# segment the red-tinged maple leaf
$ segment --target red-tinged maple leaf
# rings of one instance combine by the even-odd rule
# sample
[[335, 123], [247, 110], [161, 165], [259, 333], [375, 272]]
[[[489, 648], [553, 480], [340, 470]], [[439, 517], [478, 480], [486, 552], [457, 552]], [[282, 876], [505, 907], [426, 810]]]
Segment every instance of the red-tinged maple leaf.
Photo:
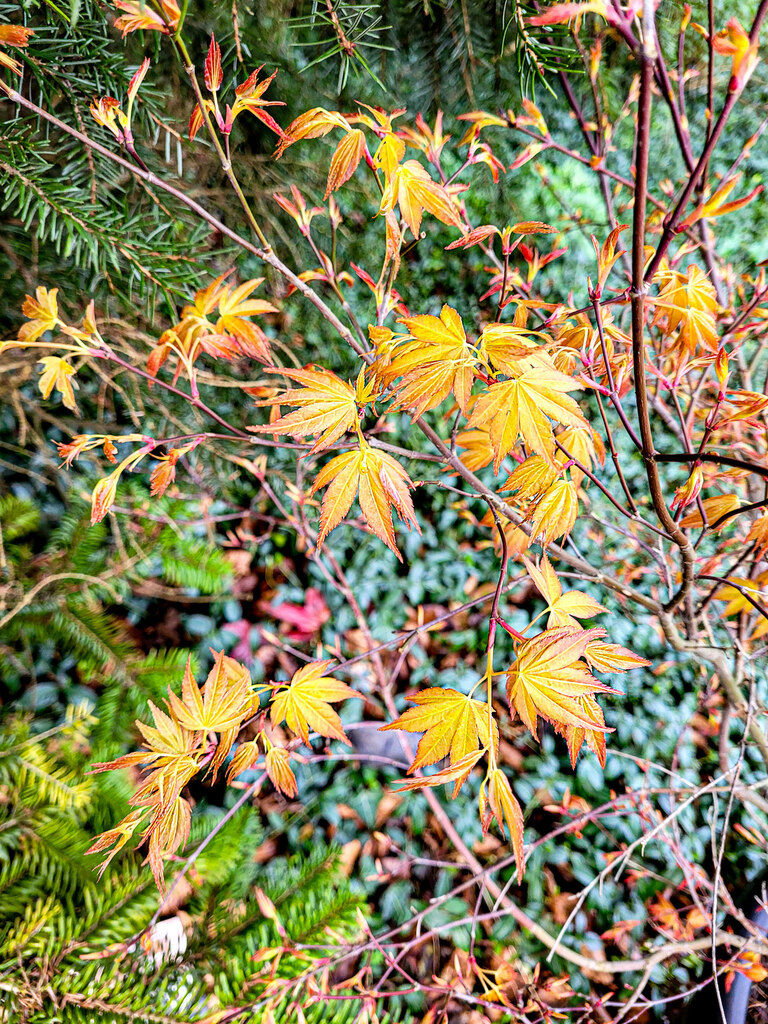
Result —
[[459, 780], [463, 782], [482, 756], [483, 750], [477, 750], [469, 753], [454, 764], [430, 776], [425, 776], [401, 781], [398, 787], [394, 792], [410, 791], [428, 787], [432, 788], [452, 782], [456, 784]]
[[158, 459], [158, 464], [152, 471], [150, 475], [150, 496], [158, 496], [163, 494], [176, 477], [176, 465], [179, 459], [193, 450], [202, 442], [203, 438], [195, 438], [191, 443], [178, 448], [171, 448], [165, 456], [152, 456]]
[[365, 444], [358, 450], [339, 455], [323, 467], [313, 483], [310, 496], [323, 487], [329, 487], [322, 502], [318, 547], [347, 514], [356, 495], [362, 512], [372, 532], [386, 544], [402, 562], [402, 557], [396, 547], [391, 512], [393, 506], [402, 521], [420, 531], [409, 492], [413, 485], [405, 470], [389, 455]]
[[276, 152], [276, 157], [280, 157], [290, 145], [303, 139], [311, 139], [323, 137], [336, 127], [342, 128], [347, 133], [353, 130], [347, 118], [335, 111], [329, 111], [320, 107], [311, 109], [300, 115], [285, 129], [283, 136]]
[[114, 6], [125, 13], [116, 19], [115, 25], [122, 33], [123, 37], [127, 34], [140, 30], [157, 31], [168, 35], [178, 27], [180, 12], [176, 0], [159, 0], [160, 12], [156, 10], [143, 0], [112, 0]]
[[716, 190], [709, 199], [702, 203], [679, 224], [681, 230], [691, 226], [701, 219], [714, 219], [742, 208], [749, 204], [755, 198], [764, 191], [764, 185], [758, 185], [745, 196], [727, 203], [727, 198], [734, 189], [741, 179], [741, 175], [737, 175], [728, 181], [719, 185]]
[[414, 160], [407, 160], [395, 170], [385, 188], [379, 210], [382, 215], [390, 211], [398, 204], [400, 213], [414, 236], [418, 237], [424, 209], [445, 224], [460, 227], [462, 222], [460, 214], [452, 197], [445, 187], [432, 179], [426, 169]]
[[546, 631], [518, 645], [516, 662], [508, 673], [507, 694], [511, 709], [517, 712], [532, 734], [536, 736], [538, 715], [555, 725], [607, 731], [602, 719], [595, 721], [591, 709], [584, 706], [577, 698], [596, 693], [617, 693], [594, 678], [581, 660], [589, 643], [606, 635], [603, 629], [578, 630], [559, 628]]
[[204, 79], [206, 88], [213, 93], [217, 92], [221, 86], [223, 79], [223, 71], [221, 61], [221, 50], [212, 33], [208, 52], [204, 65]]
[[[393, 729], [425, 733], [418, 745], [415, 757], [408, 770], [409, 775], [422, 767], [433, 764], [447, 756], [452, 767], [474, 752], [488, 750], [492, 742], [494, 752], [498, 746], [498, 727], [493, 720], [493, 737], [491, 741], [490, 722], [494, 716], [487, 703], [472, 699], [453, 689], [434, 687], [408, 697], [417, 707], [408, 709], [397, 719], [382, 727], [381, 731]], [[455, 779], [454, 798], [467, 776], [463, 775]]]
[[352, 385], [340, 379], [335, 373], [319, 368], [297, 370], [274, 369], [269, 372], [279, 373], [301, 384], [302, 388], [290, 389], [256, 403], [260, 406], [272, 406], [291, 405], [297, 407], [295, 411], [286, 414], [276, 421], [266, 425], [248, 427], [252, 431], [258, 433], [286, 434], [295, 437], [317, 436], [310, 452], [321, 451], [337, 441], [346, 431], [354, 429], [359, 420], [358, 394]]
[[457, 120], [469, 122], [469, 126], [465, 134], [458, 142], [457, 146], [469, 145], [478, 135], [483, 128], [490, 127], [501, 127], [505, 128], [509, 127], [509, 121], [500, 116], [483, 111], [477, 110], [464, 113], [458, 115]]
[[[263, 282], [263, 278], [254, 279], [237, 286], [223, 283], [228, 274], [222, 274], [206, 287], [197, 292], [193, 303], [183, 308], [181, 320], [162, 335], [148, 359], [147, 370], [154, 375], [172, 352], [178, 355], [178, 363], [174, 378], [178, 377], [183, 365], [192, 366], [202, 351], [216, 358], [232, 359], [239, 355], [247, 355], [262, 362], [269, 362], [271, 357], [268, 340], [262, 329], [245, 318], [278, 311], [275, 306], [263, 300], [251, 298], [252, 292]], [[219, 315], [214, 324], [210, 317], [218, 305]]]
[[344, 683], [326, 674], [333, 662], [333, 660], [309, 663], [297, 671], [288, 684], [280, 684], [273, 697], [270, 708], [270, 718], [274, 726], [286, 721], [287, 727], [309, 745], [309, 729], [323, 736], [349, 743], [338, 714], [332, 709], [331, 704], [360, 695]]
[[142, 819], [147, 812], [147, 808], [139, 808], [132, 811], [113, 828], [106, 831], [95, 837], [94, 842], [85, 852], [86, 854], [101, 853], [112, 847], [108, 854], [98, 867], [98, 877], [101, 878], [105, 870], [115, 856], [133, 836]]
[[420, 112], [416, 115], [414, 128], [405, 127], [400, 130], [400, 134], [408, 145], [419, 150], [425, 154], [430, 163], [439, 160], [442, 150], [451, 136], [443, 134], [443, 112], [438, 110], [435, 119], [434, 129], [430, 128]]
[[386, 366], [380, 366], [379, 373], [389, 382], [403, 378], [394, 388], [397, 398], [393, 408], [411, 408], [415, 418], [442, 402], [452, 391], [462, 410], [467, 411], [477, 359], [467, 339], [461, 318], [455, 309], [444, 304], [439, 317], [424, 315], [400, 318], [408, 333], [397, 347]]
[[712, 43], [716, 52], [732, 57], [731, 79], [728, 90], [732, 93], [741, 91], [749, 80], [759, 60], [758, 39], [752, 40], [737, 18], [733, 17], [729, 21], [724, 31], [716, 34], [712, 39]]
[[264, 100], [263, 96], [276, 76], [277, 71], [259, 82], [259, 75], [264, 65], [262, 65], [256, 69], [235, 89], [236, 99], [231, 111], [228, 107], [224, 128], [226, 132], [231, 131], [232, 124], [241, 113], [247, 111], [261, 121], [284, 141], [286, 136], [282, 128], [264, 108], [269, 106], [284, 105], [283, 101], [269, 100]]
[[550, 3], [542, 13], [524, 18], [527, 24], [537, 26], [559, 24], [576, 19], [581, 19], [585, 14], [592, 13], [599, 15], [611, 24], [616, 24], [617, 16], [603, 0], [584, 0], [580, 2]]
[[500, 233], [498, 228], [493, 225], [482, 225], [471, 230], [456, 240], [446, 246], [446, 250], [452, 250], [458, 248], [467, 249], [482, 242], [495, 235]]
[[566, 393], [582, 387], [576, 381], [552, 368], [548, 369], [535, 362], [528, 361], [528, 366], [518, 377], [494, 384], [477, 398], [467, 425], [468, 429], [487, 427], [495, 453], [494, 472], [498, 472], [502, 460], [521, 438], [529, 450], [551, 459], [555, 449], [552, 421], [574, 426], [587, 426], [576, 402]]
[[292, 201], [278, 193], [273, 193], [272, 197], [279, 206], [293, 218], [303, 235], [308, 236], [311, 221], [317, 216], [327, 214], [325, 208], [318, 206], [309, 207], [303, 195], [295, 185], [291, 184]]

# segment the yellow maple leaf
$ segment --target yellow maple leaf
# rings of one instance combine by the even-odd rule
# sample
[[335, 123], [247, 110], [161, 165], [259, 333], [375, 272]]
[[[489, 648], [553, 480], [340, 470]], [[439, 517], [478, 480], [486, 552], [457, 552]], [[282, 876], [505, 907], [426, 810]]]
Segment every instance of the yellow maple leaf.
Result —
[[587, 630], [565, 628], [547, 629], [537, 636], [520, 644], [515, 663], [508, 673], [507, 694], [511, 709], [517, 712], [533, 735], [537, 735], [537, 722], [539, 715], [554, 725], [608, 731], [601, 718], [596, 721], [591, 709], [582, 704], [577, 698], [596, 693], [616, 693], [616, 691], [595, 679], [581, 660], [589, 643], [605, 635], [605, 631], [599, 628]]
[[226, 733], [239, 726], [250, 712], [252, 705], [251, 677], [244, 666], [221, 652], [214, 652], [215, 663], [201, 690], [192, 675], [191, 664], [188, 660], [182, 683], [182, 698], [169, 691], [169, 710], [179, 724], [187, 729]]
[[[505, 324], [493, 323], [485, 326], [479, 340], [483, 355], [495, 369], [513, 377], [521, 372], [520, 360], [534, 358], [538, 348], [537, 343], [533, 340], [534, 336], [544, 337], [539, 332], [527, 330], [522, 323]], [[516, 312], [516, 319], [524, 321], [526, 307], [520, 306]], [[545, 361], [547, 356], [542, 348], [541, 355]]]
[[524, 360], [521, 365], [528, 364], [519, 377], [492, 384], [486, 392], [478, 397], [467, 424], [468, 429], [487, 427], [495, 455], [493, 471], [498, 472], [502, 460], [521, 438], [529, 450], [552, 460], [555, 448], [552, 421], [574, 426], [587, 426], [576, 402], [566, 393], [582, 387], [576, 381], [552, 368], [547, 368]]
[[391, 511], [394, 506], [402, 521], [413, 526], [420, 533], [409, 491], [413, 484], [405, 470], [388, 454], [373, 449], [364, 442], [360, 449], [337, 456], [321, 469], [311, 487], [311, 495], [324, 487], [328, 487], [322, 503], [318, 541], [319, 548], [329, 533], [339, 524], [349, 510], [356, 495], [363, 515], [372, 531], [403, 561], [396, 545]]
[[320, 735], [350, 743], [343, 730], [340, 718], [330, 705], [350, 697], [359, 697], [358, 693], [342, 682], [325, 674], [333, 662], [327, 660], [306, 665], [296, 672], [288, 684], [282, 684], [273, 697], [270, 709], [270, 717], [273, 725], [279, 725], [282, 721], [308, 745], [310, 728]]
[[353, 429], [358, 421], [359, 413], [355, 389], [332, 372], [320, 368], [299, 370], [274, 370], [302, 384], [301, 388], [290, 389], [256, 403], [260, 406], [292, 405], [297, 407], [294, 411], [267, 425], [248, 427], [251, 432], [283, 434], [295, 437], [318, 435], [310, 451], [314, 452], [321, 451], [335, 442], [348, 430]]
[[543, 547], [547, 547], [553, 540], [568, 536], [578, 516], [578, 497], [576, 487], [571, 480], [563, 478], [552, 484], [543, 495], [527, 512], [525, 517], [531, 521], [531, 538], [540, 540]]
[[58, 317], [57, 296], [58, 288], [48, 289], [41, 286], [36, 289], [35, 296], [26, 295], [25, 301], [22, 306], [22, 313], [29, 318], [29, 322], [22, 325], [18, 332], [18, 340], [27, 343], [34, 342], [46, 332], [53, 329], [60, 322]]
[[718, 339], [716, 327], [717, 301], [715, 289], [705, 273], [693, 263], [688, 267], [685, 275], [677, 271], [672, 272], [654, 301], [657, 307], [653, 323], [657, 324], [666, 316], [666, 329], [670, 335], [677, 330], [674, 346], [680, 349], [684, 355], [693, 356], [700, 344], [710, 351], [717, 349]]
[[559, 473], [557, 465], [550, 462], [541, 455], [530, 456], [518, 465], [501, 488], [502, 492], [509, 491], [516, 492], [519, 500], [523, 502], [535, 501], [542, 497], [558, 477]]
[[758, 601], [765, 600], [763, 589], [768, 583], [768, 571], [759, 574], [752, 579], [737, 577], [731, 577], [726, 585], [722, 586], [715, 592], [714, 597], [727, 602], [722, 614], [727, 618], [745, 612], [756, 612], [755, 606], [745, 594], [748, 594]]
[[383, 193], [379, 212], [384, 214], [393, 210], [395, 205], [399, 205], [400, 213], [414, 236], [418, 237], [423, 213], [425, 209], [443, 223], [457, 227], [461, 227], [461, 217], [453, 199], [445, 187], [432, 179], [426, 169], [415, 160], [407, 160], [393, 171]]
[[523, 561], [536, 587], [547, 602], [549, 613], [547, 628], [562, 627], [579, 628], [578, 618], [590, 618], [608, 610], [590, 596], [573, 590], [563, 593], [561, 584], [546, 554], [543, 554], [538, 567], [523, 555]]
[[53, 389], [60, 393], [63, 405], [77, 414], [78, 410], [73, 388], [78, 386], [76, 381], [71, 379], [76, 370], [63, 358], [56, 356], [46, 356], [37, 361], [44, 365], [38, 383], [39, 389], [44, 399], [48, 399]]
[[[491, 742], [491, 732], [489, 724], [489, 709], [487, 703], [475, 700], [451, 688], [434, 687], [413, 695], [409, 699], [418, 706], [407, 710], [396, 720], [382, 727], [382, 731], [393, 729], [402, 729], [409, 732], [425, 732], [418, 745], [415, 757], [408, 770], [409, 774], [424, 766], [433, 764], [448, 756], [450, 765], [454, 766], [472, 753], [489, 749]], [[498, 747], [498, 726], [493, 722], [493, 750]], [[454, 797], [467, 777], [463, 775], [455, 780]]]
[[462, 411], [466, 412], [474, 377], [474, 369], [477, 362], [473, 349], [468, 343], [461, 318], [456, 310], [446, 304], [441, 309], [440, 316], [422, 315], [398, 319], [408, 332], [390, 360], [379, 372], [389, 382], [401, 377], [402, 381], [394, 387], [398, 398], [393, 408], [411, 408], [415, 418], [443, 401], [452, 391]]

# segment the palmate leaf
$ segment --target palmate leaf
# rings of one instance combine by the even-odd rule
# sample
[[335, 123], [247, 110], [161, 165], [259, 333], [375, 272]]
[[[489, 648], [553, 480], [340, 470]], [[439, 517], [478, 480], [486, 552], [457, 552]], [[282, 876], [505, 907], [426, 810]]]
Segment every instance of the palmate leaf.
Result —
[[336, 457], [323, 467], [313, 483], [310, 495], [324, 487], [328, 487], [322, 503], [318, 541], [319, 548], [327, 536], [341, 521], [349, 510], [356, 494], [363, 514], [373, 533], [385, 543], [402, 562], [402, 557], [396, 547], [391, 511], [393, 506], [402, 520], [420, 532], [409, 491], [414, 485], [396, 459], [365, 444], [359, 450], [345, 453]]
[[[417, 706], [407, 710], [399, 718], [383, 727], [381, 731], [393, 729], [425, 733], [418, 745], [415, 757], [408, 770], [410, 774], [422, 767], [433, 764], [448, 756], [452, 768], [464, 763], [464, 759], [475, 753], [478, 755], [466, 771], [455, 777], [454, 798], [457, 794], [471, 768], [484, 750], [497, 747], [499, 738], [497, 725], [487, 703], [475, 700], [451, 688], [434, 687], [413, 695], [409, 699]], [[491, 739], [491, 720], [493, 725], [493, 735]]]
[[525, 555], [522, 559], [534, 584], [546, 601], [549, 609], [548, 628], [560, 627], [579, 628], [578, 618], [589, 618], [608, 610], [589, 595], [574, 591], [563, 592], [560, 582], [547, 556], [543, 553], [539, 566], [534, 565]]
[[537, 356], [537, 361], [521, 361], [521, 365], [528, 364], [519, 376], [493, 385], [477, 399], [467, 425], [468, 429], [487, 427], [495, 455], [493, 472], [498, 472], [502, 460], [521, 437], [528, 449], [551, 460], [555, 449], [552, 421], [571, 426], [587, 427], [587, 423], [574, 400], [566, 393], [582, 387], [575, 380], [551, 367], [542, 366]]
[[442, 402], [452, 391], [462, 411], [466, 412], [474, 379], [474, 372], [477, 360], [472, 348], [468, 343], [461, 318], [456, 310], [446, 304], [442, 308], [440, 316], [425, 315], [401, 318], [398, 322], [403, 324], [408, 332], [404, 344], [400, 345], [383, 375], [389, 383], [402, 376], [400, 383], [394, 386], [397, 398], [393, 408], [411, 408], [415, 418]]
[[605, 635], [605, 630], [598, 628], [588, 630], [560, 628], [546, 630], [537, 636], [520, 644], [517, 650], [517, 660], [508, 674], [507, 694], [511, 709], [517, 712], [529, 730], [536, 736], [539, 715], [556, 726], [592, 729], [603, 732], [612, 731], [605, 727], [601, 712], [581, 703], [578, 698], [596, 693], [618, 693], [594, 678], [581, 660], [589, 644]]
[[[287, 685], [277, 691], [270, 708], [270, 717], [273, 725], [279, 725], [282, 721], [308, 745], [310, 728], [321, 735], [348, 743], [340, 718], [330, 705], [339, 701], [360, 695], [341, 681], [326, 675], [333, 660], [309, 663], [298, 670]], [[273, 770], [285, 780], [284, 766], [273, 763]]]
[[253, 432], [283, 434], [295, 437], [318, 436], [310, 451], [315, 452], [328, 448], [347, 431], [354, 427], [358, 417], [357, 395], [355, 389], [332, 372], [318, 368], [291, 371], [283, 369], [274, 370], [300, 383], [303, 387], [289, 390], [256, 403], [260, 406], [273, 406], [290, 405], [297, 406], [296, 410], [283, 416], [273, 423], [248, 428]]
[[407, 160], [393, 172], [382, 196], [379, 212], [383, 214], [391, 211], [399, 204], [400, 213], [414, 236], [418, 238], [424, 209], [445, 224], [457, 227], [461, 227], [461, 217], [457, 206], [446, 188], [432, 179], [426, 169], [415, 160]]
[[170, 690], [169, 697], [171, 715], [178, 724], [190, 730], [226, 732], [240, 725], [252, 706], [251, 677], [243, 665], [228, 657], [222, 651], [215, 653], [215, 664], [208, 676], [202, 690], [198, 687], [191, 670], [191, 658], [187, 663], [182, 683], [182, 699]]

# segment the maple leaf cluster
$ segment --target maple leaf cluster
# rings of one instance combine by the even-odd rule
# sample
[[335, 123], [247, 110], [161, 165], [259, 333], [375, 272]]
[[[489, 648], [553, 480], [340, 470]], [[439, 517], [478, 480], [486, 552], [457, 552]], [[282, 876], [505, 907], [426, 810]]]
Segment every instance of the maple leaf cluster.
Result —
[[[91, 767], [95, 773], [124, 768], [139, 768], [147, 772], [129, 802], [134, 809], [117, 825], [97, 837], [87, 853], [108, 853], [99, 868], [100, 875], [141, 826], [140, 842], [148, 842], [147, 858], [159, 890], [164, 893], [164, 862], [188, 841], [192, 806], [182, 793], [196, 774], [207, 773], [213, 781], [226, 762], [228, 783], [259, 763], [278, 791], [291, 798], [297, 795], [297, 781], [290, 764], [291, 750], [269, 737], [261, 700], [266, 693], [272, 697], [268, 712], [273, 728], [284, 723], [295, 736], [309, 745], [311, 728], [317, 735], [348, 742], [332, 704], [358, 695], [351, 687], [327, 674], [332, 661], [313, 662], [298, 670], [289, 682], [255, 686], [246, 667], [220, 651], [214, 653], [214, 665], [201, 688], [196, 682], [188, 659], [179, 695], [169, 689], [165, 711], [149, 701], [153, 724], [136, 723], [144, 739], [146, 748]], [[251, 722], [257, 723], [256, 737], [234, 745], [241, 732]]]

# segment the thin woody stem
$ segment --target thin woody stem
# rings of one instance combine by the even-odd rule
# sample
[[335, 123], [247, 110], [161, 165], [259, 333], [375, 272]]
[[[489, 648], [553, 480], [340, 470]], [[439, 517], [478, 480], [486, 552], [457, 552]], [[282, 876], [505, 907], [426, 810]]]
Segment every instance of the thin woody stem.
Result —
[[[678, 224], [695, 190], [707, 167], [713, 152], [725, 128], [731, 113], [742, 92], [736, 88], [729, 92], [719, 116], [708, 138], [703, 151], [695, 167], [690, 173], [682, 193], [670, 215], [666, 218], [661, 239], [654, 255], [645, 272], [645, 281], [652, 281], [673, 239], [678, 231]], [[768, 0], [761, 0], [749, 34], [750, 46], [757, 41], [762, 24], [768, 12]]]
[[653, 68], [656, 55], [653, 0], [644, 0], [643, 13], [643, 43], [635, 158], [636, 170], [636, 181], [633, 217], [631, 306], [632, 322], [632, 348], [635, 392], [641, 440], [641, 452], [645, 466], [652, 503], [659, 521], [680, 550], [682, 559], [682, 582], [679, 590], [665, 607], [670, 612], [683, 601], [693, 582], [695, 552], [689, 539], [670, 514], [666, 504], [657, 465], [651, 425], [645, 366], [645, 300], [647, 289], [644, 276], [646, 208], [650, 138]]

